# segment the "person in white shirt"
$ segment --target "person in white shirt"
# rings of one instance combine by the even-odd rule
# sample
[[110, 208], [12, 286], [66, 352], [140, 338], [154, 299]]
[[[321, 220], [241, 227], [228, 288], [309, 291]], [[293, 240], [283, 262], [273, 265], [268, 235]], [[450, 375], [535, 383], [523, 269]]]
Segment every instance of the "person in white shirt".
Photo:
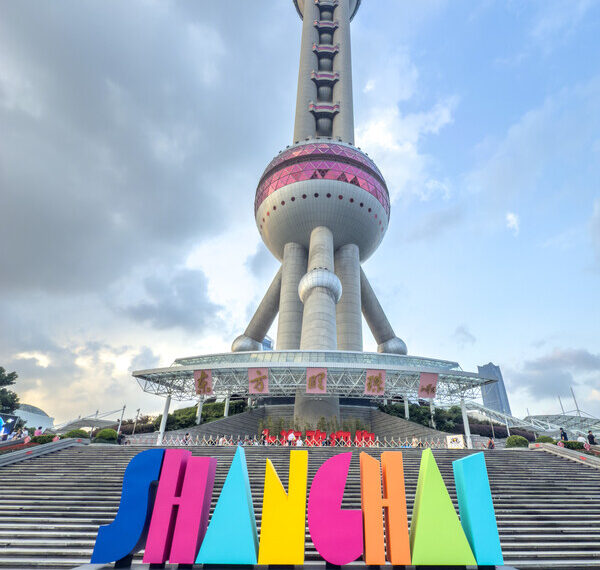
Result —
[[294, 443], [296, 440], [296, 438], [294, 432], [290, 432], [287, 439], [288, 441], [288, 445], [294, 445]]
[[303, 446], [303, 441], [300, 436], [296, 441], [296, 446], [299, 446], [297, 447]]

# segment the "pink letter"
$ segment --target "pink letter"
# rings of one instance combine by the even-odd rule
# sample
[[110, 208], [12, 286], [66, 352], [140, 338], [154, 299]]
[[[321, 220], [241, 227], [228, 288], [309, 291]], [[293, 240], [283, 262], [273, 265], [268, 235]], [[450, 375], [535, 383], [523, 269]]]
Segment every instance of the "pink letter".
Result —
[[362, 513], [360, 509], [351, 509], [342, 510], [341, 505], [351, 459], [353, 453], [347, 452], [332, 457], [323, 463], [317, 472], [313, 480], [310, 491], [308, 505], [308, 525], [312, 540], [321, 556], [328, 562], [335, 565], [344, 565], [357, 559], [363, 552], [363, 542]]
[[206, 531], [216, 468], [216, 458], [192, 457], [191, 451], [170, 449], [165, 452], [155, 503], [148, 535], [143, 562], [153, 564], [162, 564], [169, 559], [170, 563], [194, 564], [198, 550]]

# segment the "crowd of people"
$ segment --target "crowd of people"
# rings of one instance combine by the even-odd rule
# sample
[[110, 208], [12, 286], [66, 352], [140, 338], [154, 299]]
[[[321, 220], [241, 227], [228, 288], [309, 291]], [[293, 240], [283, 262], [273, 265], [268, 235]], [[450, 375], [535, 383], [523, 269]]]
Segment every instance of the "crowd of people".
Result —
[[32, 430], [24, 427], [21, 427], [8, 433], [4, 433], [0, 434], [0, 441], [14, 441], [22, 439], [28, 437], [34, 436], [43, 435], [45, 430], [40, 426], [34, 430], [32, 435]]

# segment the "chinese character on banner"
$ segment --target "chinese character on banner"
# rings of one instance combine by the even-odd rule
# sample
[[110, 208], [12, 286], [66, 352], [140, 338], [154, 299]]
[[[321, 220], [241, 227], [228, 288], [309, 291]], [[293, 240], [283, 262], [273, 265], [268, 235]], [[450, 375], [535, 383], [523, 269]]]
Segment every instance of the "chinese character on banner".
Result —
[[319, 394], [325, 394], [327, 390], [326, 391], [327, 379], [327, 368], [307, 368], [306, 393]]
[[383, 395], [385, 388], [386, 372], [383, 370], [367, 370], [366, 373], [364, 395]]
[[198, 370], [194, 372], [194, 378], [195, 384], [196, 394], [201, 395], [213, 395], [212, 380], [212, 370]]
[[268, 368], [248, 368], [249, 392], [251, 394], [269, 394], [268, 372]]
[[420, 381], [418, 395], [419, 398], [427, 399], [431, 399], [435, 398], [438, 379], [439, 374], [435, 373], [430, 373], [420, 372]]

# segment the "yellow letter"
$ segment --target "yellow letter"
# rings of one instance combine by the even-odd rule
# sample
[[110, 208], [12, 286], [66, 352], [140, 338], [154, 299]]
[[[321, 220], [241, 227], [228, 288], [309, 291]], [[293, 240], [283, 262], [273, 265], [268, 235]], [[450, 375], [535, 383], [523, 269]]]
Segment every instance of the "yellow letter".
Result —
[[261, 525], [258, 565], [272, 564], [277, 565], [304, 565], [306, 498], [308, 455], [308, 450], [293, 450], [290, 455], [290, 463], [288, 485], [287, 495], [271, 461], [267, 459], [264, 487], [263, 508]]

